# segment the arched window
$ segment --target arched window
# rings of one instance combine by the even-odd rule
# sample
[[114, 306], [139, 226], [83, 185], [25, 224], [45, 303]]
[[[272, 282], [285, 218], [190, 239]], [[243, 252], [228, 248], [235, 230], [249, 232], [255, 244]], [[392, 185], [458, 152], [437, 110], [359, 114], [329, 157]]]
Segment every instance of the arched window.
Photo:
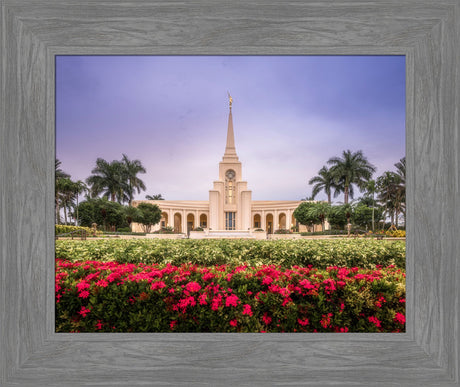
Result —
[[236, 202], [235, 197], [235, 171], [234, 171], [230, 169], [226, 171], [225, 178], [225, 203], [228, 204], [233, 204]]

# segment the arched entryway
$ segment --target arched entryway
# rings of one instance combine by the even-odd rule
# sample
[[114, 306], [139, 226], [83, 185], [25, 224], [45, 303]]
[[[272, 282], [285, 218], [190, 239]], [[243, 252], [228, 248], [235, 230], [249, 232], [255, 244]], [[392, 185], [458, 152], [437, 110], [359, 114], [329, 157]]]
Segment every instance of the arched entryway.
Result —
[[267, 233], [272, 234], [274, 230], [273, 229], [273, 215], [271, 214], [267, 214], [266, 217], [266, 223]]
[[278, 228], [281, 229], [286, 229], [286, 215], [285, 213], [281, 213], [279, 214], [278, 223]]
[[201, 214], [200, 217], [200, 227], [205, 228], [207, 228], [207, 215], [205, 214]]
[[177, 233], [181, 233], [182, 231], [182, 217], [180, 213], [175, 213], [174, 216], [174, 231]]
[[188, 233], [194, 229], [194, 225], [195, 217], [193, 214], [189, 213], [187, 216], [187, 233]]
[[168, 214], [166, 212], [162, 212], [161, 216], [160, 225], [163, 229], [164, 228], [168, 226]]
[[261, 218], [260, 214], [255, 214], [254, 217], [253, 222], [253, 226], [255, 229], [260, 228], [261, 228]]

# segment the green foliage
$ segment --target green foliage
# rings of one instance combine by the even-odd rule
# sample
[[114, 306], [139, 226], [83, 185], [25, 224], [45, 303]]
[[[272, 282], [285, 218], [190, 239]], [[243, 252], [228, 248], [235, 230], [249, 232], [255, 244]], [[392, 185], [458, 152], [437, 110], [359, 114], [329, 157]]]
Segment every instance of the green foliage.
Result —
[[316, 268], [324, 268], [331, 266], [374, 268], [378, 265], [387, 266], [393, 264], [400, 268], [405, 268], [405, 242], [368, 239], [341, 239], [313, 240], [304, 239], [294, 240], [233, 240], [229, 239], [215, 240], [204, 240], [182, 239], [178, 240], [162, 239], [91, 240], [84, 241], [76, 240], [56, 240], [56, 257], [73, 261], [90, 260], [115, 261], [122, 263], [164, 264], [169, 263], [176, 265], [190, 262], [201, 265], [231, 264], [238, 265], [246, 263], [252, 266], [257, 266], [265, 264], [273, 264], [289, 267], [296, 265], [306, 267], [310, 265]]
[[217, 266], [205, 267], [187, 264], [179, 267], [170, 265], [152, 266], [94, 262], [73, 263], [57, 260], [56, 265], [56, 332], [63, 332], [400, 332], [405, 330], [405, 276], [403, 271], [393, 268], [370, 270], [331, 267], [325, 270], [296, 267], [288, 270], [272, 265], [256, 267], [238, 266]]
[[136, 216], [135, 215], [134, 221], [141, 224], [144, 232], [149, 233], [152, 227], [156, 224], [160, 222], [161, 218], [161, 212], [160, 208], [156, 205], [151, 204], [147, 203], [141, 203], [137, 206], [138, 212]]
[[108, 201], [106, 198], [98, 198], [94, 199], [88, 199], [80, 203], [78, 207], [81, 226], [91, 227], [94, 222], [106, 230], [115, 229], [119, 227], [126, 227], [126, 217], [124, 208], [120, 203]]
[[278, 229], [274, 231], [274, 234], [291, 234], [292, 232], [290, 230], [284, 229]]
[[329, 214], [328, 221], [332, 228], [339, 229], [343, 229], [347, 224], [347, 219], [348, 221], [347, 214], [349, 218], [351, 215], [351, 206], [349, 205], [337, 205], [331, 207], [331, 210]]
[[92, 235], [92, 229], [88, 227], [77, 226], [63, 225], [55, 225], [55, 236], [69, 233], [77, 231], [85, 231], [87, 235], [88, 236]]
[[[372, 217], [373, 209], [363, 204], [359, 204], [353, 208], [352, 220], [353, 224], [361, 227], [370, 229], [372, 226]], [[383, 209], [379, 206], [374, 208], [374, 223], [377, 224], [381, 220], [383, 220]]]
[[305, 225], [321, 224], [324, 230], [324, 223], [329, 214], [331, 210], [331, 206], [327, 203], [323, 202], [302, 202], [296, 209], [293, 214], [297, 221], [302, 224]]

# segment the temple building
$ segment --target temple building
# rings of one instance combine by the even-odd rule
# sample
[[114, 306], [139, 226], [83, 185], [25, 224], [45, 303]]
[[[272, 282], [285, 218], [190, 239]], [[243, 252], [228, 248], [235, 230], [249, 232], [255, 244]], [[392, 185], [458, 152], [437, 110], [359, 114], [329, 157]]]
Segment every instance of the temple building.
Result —
[[[302, 201], [258, 201], [252, 200], [252, 191], [248, 189], [248, 183], [243, 180], [242, 165], [236, 151], [232, 115], [232, 100], [230, 96], [230, 98], [226, 145], [222, 160], [219, 164], [218, 179], [213, 182], [213, 186], [209, 193], [209, 200], [205, 201], [185, 200], [136, 200], [132, 202], [135, 207], [140, 203], [149, 203], [158, 205], [163, 213], [160, 223], [154, 227], [154, 231], [164, 227], [173, 227], [177, 233], [188, 233], [199, 227], [203, 228], [208, 233], [224, 232], [229, 233], [250, 233], [257, 229], [261, 229], [269, 234], [279, 229], [290, 229], [297, 224], [293, 212]], [[142, 231], [140, 225], [132, 223], [132, 231]], [[307, 228], [301, 225], [301, 232]]]

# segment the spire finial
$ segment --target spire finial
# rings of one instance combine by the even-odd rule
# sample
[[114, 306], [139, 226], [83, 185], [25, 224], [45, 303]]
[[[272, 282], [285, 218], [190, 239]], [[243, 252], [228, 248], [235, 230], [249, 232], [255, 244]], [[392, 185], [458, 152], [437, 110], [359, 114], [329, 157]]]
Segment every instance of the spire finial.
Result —
[[227, 92], [229, 100], [229, 106], [231, 110], [232, 106], [233, 99], [228, 91]]
[[233, 100], [229, 92], [227, 92], [228, 94], [230, 111], [229, 112], [228, 124], [227, 135], [227, 139], [225, 151], [224, 156], [224, 161], [237, 161], [238, 157], [236, 153], [235, 146], [233, 126], [232, 113], [232, 104]]

